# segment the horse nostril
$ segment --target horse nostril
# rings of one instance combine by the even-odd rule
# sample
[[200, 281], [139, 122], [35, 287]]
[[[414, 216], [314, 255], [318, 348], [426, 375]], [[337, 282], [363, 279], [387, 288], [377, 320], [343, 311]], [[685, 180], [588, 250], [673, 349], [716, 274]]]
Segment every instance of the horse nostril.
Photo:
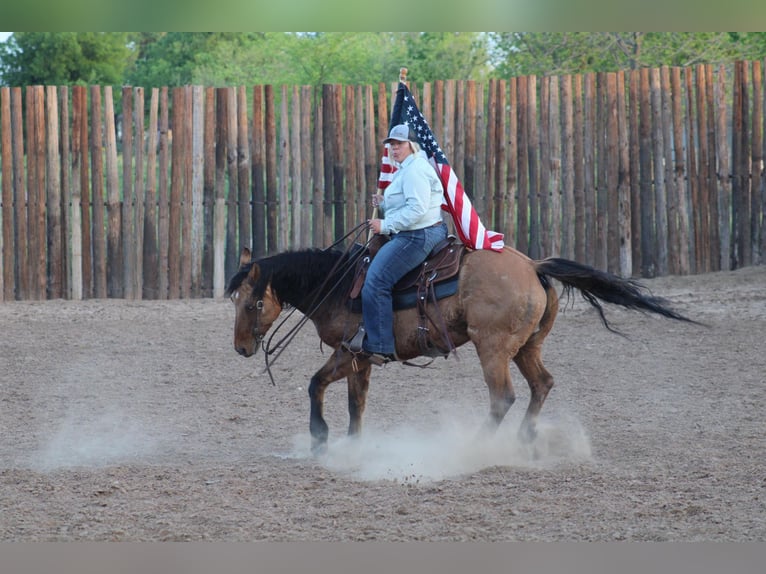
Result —
[[236, 347], [236, 351], [241, 355], [246, 357], [250, 355], [249, 354], [245, 347]]

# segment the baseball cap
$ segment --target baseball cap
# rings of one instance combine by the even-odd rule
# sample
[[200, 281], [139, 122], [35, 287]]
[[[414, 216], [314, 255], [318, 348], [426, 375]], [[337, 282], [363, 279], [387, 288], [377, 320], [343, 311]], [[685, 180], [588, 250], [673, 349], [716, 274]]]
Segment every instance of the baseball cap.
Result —
[[414, 139], [410, 137], [410, 129], [408, 125], [404, 124], [400, 124], [395, 126], [390, 130], [389, 135], [382, 143], [389, 143], [393, 140], [400, 141], [410, 141]]

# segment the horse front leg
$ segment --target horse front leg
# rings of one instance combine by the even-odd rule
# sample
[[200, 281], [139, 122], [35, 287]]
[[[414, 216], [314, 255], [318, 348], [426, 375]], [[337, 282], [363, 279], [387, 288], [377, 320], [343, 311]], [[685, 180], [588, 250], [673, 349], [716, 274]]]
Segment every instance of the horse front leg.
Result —
[[342, 378], [352, 373], [351, 360], [347, 353], [335, 352], [330, 358], [312, 377], [309, 385], [308, 392], [310, 400], [310, 419], [309, 428], [312, 439], [312, 452], [319, 455], [326, 450], [329, 433], [329, 428], [323, 416], [323, 409], [325, 392], [329, 384]]
[[350, 373], [347, 377], [348, 387], [348, 403], [349, 419], [348, 436], [354, 436], [360, 434], [362, 429], [362, 418], [366, 405], [366, 401], [369, 385], [371, 370], [370, 364], [358, 371]]

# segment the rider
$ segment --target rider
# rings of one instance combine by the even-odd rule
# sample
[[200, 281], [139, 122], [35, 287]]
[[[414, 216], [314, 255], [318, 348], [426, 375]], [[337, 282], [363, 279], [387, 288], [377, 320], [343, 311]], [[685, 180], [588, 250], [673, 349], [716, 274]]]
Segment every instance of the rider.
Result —
[[447, 237], [447, 227], [441, 216], [443, 188], [436, 172], [421, 149], [408, 125], [401, 124], [393, 127], [384, 142], [390, 146], [391, 157], [398, 168], [383, 195], [375, 194], [372, 205], [380, 207], [383, 217], [369, 220], [368, 224], [374, 233], [390, 236], [390, 241], [385, 242], [370, 263], [362, 290], [363, 325], [351, 341], [343, 343], [343, 348], [371, 359], [372, 363], [381, 364], [396, 359], [394, 338], [392, 293], [394, 285], [409, 271], [424, 261], [435, 246]]

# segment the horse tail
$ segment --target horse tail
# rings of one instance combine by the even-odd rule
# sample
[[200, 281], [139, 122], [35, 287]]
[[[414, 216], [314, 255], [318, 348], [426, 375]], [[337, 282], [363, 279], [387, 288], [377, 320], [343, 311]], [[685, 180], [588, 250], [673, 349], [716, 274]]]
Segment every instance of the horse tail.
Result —
[[540, 279], [551, 278], [558, 280], [564, 286], [564, 292], [569, 297], [573, 289], [579, 290], [583, 298], [596, 309], [604, 326], [612, 332], [620, 333], [609, 324], [599, 301], [621, 306], [627, 309], [656, 314], [675, 320], [697, 324], [697, 322], [684, 316], [671, 308], [664, 299], [652, 295], [647, 288], [635, 280], [622, 278], [617, 276], [571, 260], [553, 257], [533, 262]]

